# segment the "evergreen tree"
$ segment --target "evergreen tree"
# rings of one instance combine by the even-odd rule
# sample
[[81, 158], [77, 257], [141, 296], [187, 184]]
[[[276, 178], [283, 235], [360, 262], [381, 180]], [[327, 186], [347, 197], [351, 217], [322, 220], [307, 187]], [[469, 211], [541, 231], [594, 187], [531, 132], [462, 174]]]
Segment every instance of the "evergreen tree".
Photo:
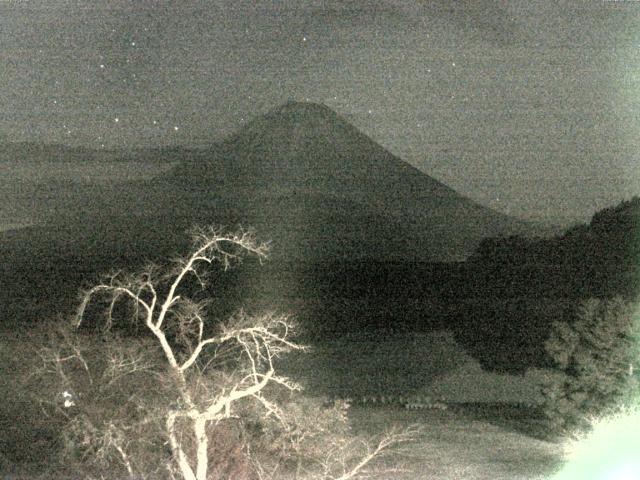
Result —
[[550, 378], [542, 388], [544, 399], [543, 411], [551, 428], [558, 431], [586, 428], [589, 418], [601, 415], [616, 407], [636, 400], [639, 389], [638, 369], [640, 361], [639, 352], [640, 318], [637, 304], [625, 302], [620, 296], [610, 300], [590, 299], [582, 304], [577, 320], [572, 324], [558, 322], [554, 323], [551, 334], [545, 345], [545, 349], [561, 374]]

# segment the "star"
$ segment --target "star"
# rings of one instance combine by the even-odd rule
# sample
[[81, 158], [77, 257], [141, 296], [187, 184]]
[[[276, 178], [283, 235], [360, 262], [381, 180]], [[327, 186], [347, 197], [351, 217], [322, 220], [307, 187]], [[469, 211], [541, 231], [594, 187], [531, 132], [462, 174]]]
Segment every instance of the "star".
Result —
[[174, 128], [174, 131], [178, 131], [179, 129], [179, 127], [177, 126], [172, 127]]
[[117, 123], [119, 122], [119, 118], [115, 117], [117, 118], [114, 118], [114, 122]]
[[104, 64], [100, 64], [100, 68], [103, 69], [105, 68], [105, 65]]

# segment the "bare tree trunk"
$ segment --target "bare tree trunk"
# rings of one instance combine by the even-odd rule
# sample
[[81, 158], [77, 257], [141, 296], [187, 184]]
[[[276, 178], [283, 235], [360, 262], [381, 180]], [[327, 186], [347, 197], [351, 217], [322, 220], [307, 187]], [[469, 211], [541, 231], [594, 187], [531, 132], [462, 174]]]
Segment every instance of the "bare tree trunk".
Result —
[[194, 429], [197, 447], [197, 469], [196, 474], [197, 480], [207, 480], [208, 462], [208, 439], [206, 431], [206, 420], [200, 417], [194, 420]]
[[[93, 287], [85, 293], [77, 313], [77, 327], [83, 322], [85, 311], [93, 295], [108, 295], [107, 329], [112, 327], [116, 304], [121, 297], [134, 304], [136, 313], [130, 320], [143, 322], [156, 339], [168, 364], [167, 371], [174, 383], [166, 382], [170, 389], [163, 414], [172, 460], [169, 465], [172, 476], [174, 471], [184, 480], [207, 480], [209, 439], [207, 435], [207, 425], [232, 416], [231, 405], [243, 401], [255, 401], [264, 408], [266, 416], [272, 415], [285, 425], [285, 416], [275, 402], [264, 396], [264, 389], [270, 384], [276, 384], [291, 391], [301, 389], [298, 384], [283, 376], [276, 375], [272, 361], [283, 353], [306, 348], [290, 340], [293, 325], [287, 316], [268, 314], [257, 317], [246, 316], [242, 311], [220, 327], [219, 334], [209, 337], [205, 336], [206, 302], [195, 302], [180, 295], [181, 283], [190, 274], [204, 287], [203, 276], [197, 271], [201, 265], [209, 265], [215, 260], [222, 262], [225, 268], [244, 251], [254, 253], [261, 259], [266, 255], [267, 245], [255, 242], [250, 232], [224, 236], [211, 227], [197, 232], [192, 253], [184, 259], [176, 261], [174, 267], [166, 275], [157, 274], [152, 266], [139, 274], [131, 276], [112, 275], [108, 281]], [[242, 367], [230, 386], [208, 389], [204, 372], [197, 363], [204, 348], [211, 346], [215, 348], [228, 343], [234, 343], [243, 354]], [[389, 447], [412, 438], [414, 432], [407, 431], [385, 435], [375, 447], [367, 446], [365, 454], [350, 468], [343, 462], [341, 475], [332, 475], [332, 464], [323, 461], [324, 471], [313, 477], [321, 479], [346, 480], [356, 477], [371, 460]], [[115, 445], [131, 478], [137, 468], [127, 450], [119, 445]], [[177, 340], [167, 337], [168, 327], [178, 334], [186, 351], [176, 355]], [[68, 380], [61, 367], [63, 360], [59, 355], [52, 358], [66, 384]], [[303, 458], [297, 458], [297, 476], [304, 474]], [[77, 351], [67, 359], [79, 358], [88, 372], [87, 365]], [[193, 432], [195, 452], [191, 449], [191, 436], [188, 432]], [[141, 360], [137, 359], [126, 368], [135, 368]], [[207, 398], [203, 398], [199, 387], [203, 385]], [[164, 299], [157, 295], [165, 291]], [[179, 406], [172, 404], [177, 398]]]
[[181, 473], [184, 480], [198, 480], [187, 460], [186, 456], [176, 435], [175, 426], [176, 416], [174, 412], [167, 417], [166, 424], [168, 437], [174, 460], [176, 460]]

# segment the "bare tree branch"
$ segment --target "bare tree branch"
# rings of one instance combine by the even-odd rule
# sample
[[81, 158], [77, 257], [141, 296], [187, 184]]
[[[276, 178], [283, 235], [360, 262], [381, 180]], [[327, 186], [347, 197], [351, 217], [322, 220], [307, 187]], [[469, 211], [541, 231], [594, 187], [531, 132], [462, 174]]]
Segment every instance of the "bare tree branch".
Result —
[[[88, 431], [82, 442], [95, 444], [100, 458], [117, 458], [130, 477], [134, 479], [138, 470], [135, 453], [143, 450], [132, 450], [138, 430], [155, 424], [164, 433], [173, 461], [164, 464], [169, 475], [187, 480], [206, 480], [209, 473], [209, 440], [207, 427], [242, 414], [242, 404], [257, 407], [262, 418], [268, 418], [291, 436], [290, 445], [301, 445], [311, 439], [319, 445], [322, 432], [310, 432], [294, 428], [291, 415], [269, 396], [271, 385], [283, 391], [301, 391], [301, 386], [287, 377], [276, 374], [274, 361], [284, 353], [307, 349], [293, 340], [294, 323], [289, 317], [272, 313], [253, 316], [240, 311], [213, 331], [206, 329], [208, 302], [190, 300], [187, 278], [191, 277], [202, 289], [206, 284], [206, 268], [216, 261], [225, 269], [249, 252], [262, 261], [269, 247], [255, 240], [253, 233], [245, 231], [228, 235], [210, 227], [193, 231], [193, 249], [187, 257], [174, 261], [171, 269], [163, 275], [155, 266], [146, 266], [141, 273], [127, 276], [118, 271], [84, 293], [76, 313], [75, 328], [81, 327], [93, 298], [106, 304], [105, 330], [110, 331], [123, 316], [148, 330], [155, 357], [147, 358], [143, 350], [127, 349], [120, 344], [102, 351], [107, 364], [98, 380], [91, 378], [90, 366], [79, 348], [68, 348], [62, 352], [52, 349], [43, 351], [41, 355], [46, 368], [67, 383], [72, 383], [67, 367], [72, 361], [89, 375], [89, 382], [100, 383], [98, 392], [102, 398], [118, 398], [119, 390], [125, 380], [143, 374], [158, 384], [164, 404], [146, 411], [144, 415], [131, 413], [141, 397], [126, 394], [122, 411], [128, 410], [132, 423], [93, 423], [82, 416], [76, 416], [75, 428]], [[318, 464], [320, 469], [312, 478], [326, 480], [347, 480], [361, 474], [365, 466], [387, 449], [412, 438], [412, 432], [394, 432], [384, 436], [373, 446], [363, 442], [364, 454], [356, 460], [348, 449], [357, 446], [344, 440], [337, 449], [321, 450], [327, 456]], [[340, 421], [346, 422], [346, 412], [336, 411]], [[238, 366], [232, 371], [226, 366], [231, 360]], [[158, 360], [164, 365], [163, 369], [153, 368]], [[342, 471], [336, 474], [336, 459]], [[205, 349], [212, 355], [205, 358]], [[213, 364], [219, 368], [209, 370]]]

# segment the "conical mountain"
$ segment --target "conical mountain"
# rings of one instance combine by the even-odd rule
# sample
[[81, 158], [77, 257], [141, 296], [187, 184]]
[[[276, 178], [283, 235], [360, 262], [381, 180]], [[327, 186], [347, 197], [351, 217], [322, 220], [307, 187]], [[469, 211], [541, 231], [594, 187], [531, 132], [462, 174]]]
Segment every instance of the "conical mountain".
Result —
[[459, 260], [470, 254], [482, 237], [526, 232], [526, 224], [475, 203], [393, 155], [326, 106], [312, 103], [289, 102], [263, 116], [256, 118], [237, 133], [196, 160], [183, 163], [162, 180], [189, 190], [199, 197], [208, 196], [218, 205], [217, 212], [231, 207], [237, 220], [249, 223], [275, 243], [275, 252], [311, 260], [326, 256], [352, 258], [371, 257], [386, 259]]
[[261, 239], [273, 241], [272, 257], [312, 262], [330, 259], [425, 260], [447, 261], [463, 259], [472, 253], [482, 238], [531, 232], [532, 226], [477, 204], [393, 155], [326, 106], [310, 103], [290, 102], [254, 119], [225, 141], [200, 150], [174, 149], [140, 154], [155, 158], [161, 152], [163, 160], [177, 165], [172, 171], [153, 180], [113, 185], [71, 186], [59, 189], [64, 195], [52, 195], [45, 184], [34, 193], [48, 205], [46, 225], [0, 236], [0, 247], [14, 257], [18, 251], [24, 251], [25, 263], [31, 263], [32, 251], [41, 252], [46, 261], [55, 262], [52, 245], [62, 253], [94, 262], [98, 253], [107, 265], [115, 258], [145, 258], [158, 260], [158, 256], [183, 249], [184, 230], [194, 224], [241, 225], [254, 228]]
[[[7, 307], [41, 303], [40, 292], [48, 291], [50, 301], [68, 302], [80, 283], [93, 281], [95, 274], [117, 268], [131, 269], [143, 261], [162, 262], [188, 248], [185, 230], [195, 224], [253, 227], [261, 240], [271, 240], [271, 264], [278, 275], [289, 274], [280, 291], [291, 293], [308, 277], [311, 285], [318, 284], [304, 267], [318, 265], [332, 277], [344, 262], [363, 260], [375, 270], [379, 262], [447, 261], [465, 259], [485, 237], [529, 232], [529, 225], [478, 205], [388, 152], [336, 113], [322, 105], [291, 102], [257, 118], [222, 143], [198, 150], [175, 149], [143, 153], [153, 159], [160, 153], [164, 162], [176, 163], [176, 168], [158, 178], [121, 184], [59, 185], [54, 196], [48, 183], [35, 187], [34, 194], [46, 204], [47, 220], [32, 227], [0, 233], [0, 254], [5, 260], [0, 267]], [[348, 275], [347, 283], [359, 282]], [[57, 290], [52, 293], [52, 278]], [[21, 303], [13, 300], [29, 297]]]
[[364, 193], [372, 187], [387, 186], [426, 189], [436, 195], [449, 197], [456, 195], [454, 191], [422, 173], [391, 154], [326, 106], [312, 103], [290, 102], [256, 119], [221, 145], [207, 162], [183, 165], [174, 172], [190, 182], [198, 178], [208, 182], [237, 182], [239, 186], [249, 182], [253, 188], [305, 188], [329, 193], [345, 189], [352, 191], [356, 187], [364, 187]]

